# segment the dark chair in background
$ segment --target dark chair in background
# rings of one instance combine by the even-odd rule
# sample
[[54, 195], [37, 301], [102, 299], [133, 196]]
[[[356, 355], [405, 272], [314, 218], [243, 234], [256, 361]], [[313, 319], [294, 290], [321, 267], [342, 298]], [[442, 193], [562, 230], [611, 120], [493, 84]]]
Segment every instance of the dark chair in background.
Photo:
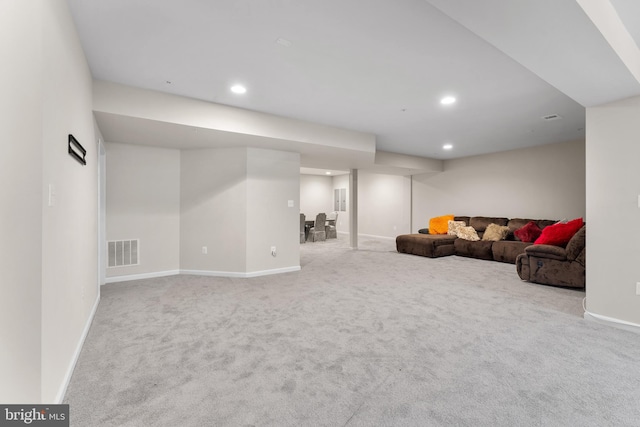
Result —
[[326, 219], [326, 213], [319, 213], [316, 217], [315, 221], [314, 226], [310, 229], [308, 239], [313, 242], [318, 241], [326, 241], [326, 231], [325, 227]]
[[336, 226], [338, 214], [338, 212], [334, 211], [327, 215], [325, 229], [326, 237], [327, 239], [332, 238], [337, 238], [337, 230]]
[[305, 214], [301, 213], [300, 214], [300, 243], [305, 243], [306, 239], [305, 230]]

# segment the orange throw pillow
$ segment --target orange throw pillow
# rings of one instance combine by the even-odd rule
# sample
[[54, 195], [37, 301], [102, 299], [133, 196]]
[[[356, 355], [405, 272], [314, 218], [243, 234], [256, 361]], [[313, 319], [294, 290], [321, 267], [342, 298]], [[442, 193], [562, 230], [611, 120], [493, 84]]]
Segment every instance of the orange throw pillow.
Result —
[[443, 215], [445, 216], [434, 217], [429, 220], [429, 234], [447, 234], [448, 230], [448, 221], [454, 219], [454, 215]]

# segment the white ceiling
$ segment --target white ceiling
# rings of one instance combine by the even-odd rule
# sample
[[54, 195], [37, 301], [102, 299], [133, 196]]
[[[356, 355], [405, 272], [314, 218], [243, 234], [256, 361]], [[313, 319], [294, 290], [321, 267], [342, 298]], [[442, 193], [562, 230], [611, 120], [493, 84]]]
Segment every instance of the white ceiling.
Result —
[[[371, 0], [91, 0], [68, 0], [93, 76], [98, 79], [374, 134], [378, 150], [439, 159], [453, 158], [584, 138], [584, 107], [640, 94], [640, 83], [633, 78], [575, 0]], [[114, 120], [105, 116], [97, 119], [106, 141], [127, 142], [128, 136], [139, 132], [163, 133], [163, 125], [133, 120]], [[631, 34], [638, 35], [638, 12], [637, 0], [611, 0]], [[237, 82], [245, 85], [249, 91], [242, 96], [230, 92], [229, 87]], [[445, 95], [456, 95], [458, 103], [445, 107], [438, 102]], [[211, 137], [211, 145], [219, 143], [220, 132], [202, 132]], [[558, 113], [560, 120], [544, 121], [541, 116]], [[444, 143], [454, 144], [452, 151], [441, 150]], [[283, 141], [272, 141], [275, 148]], [[229, 141], [243, 138], [229, 136]]]
[[636, 45], [640, 47], [640, 1], [636, 0], [611, 0], [611, 3], [616, 10], [620, 18], [635, 41]]

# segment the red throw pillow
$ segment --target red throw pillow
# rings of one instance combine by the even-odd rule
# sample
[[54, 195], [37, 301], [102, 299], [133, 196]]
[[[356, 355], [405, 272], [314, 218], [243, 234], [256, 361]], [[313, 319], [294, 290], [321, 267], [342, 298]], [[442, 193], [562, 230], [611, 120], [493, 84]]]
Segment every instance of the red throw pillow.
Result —
[[521, 242], [533, 242], [541, 235], [542, 231], [534, 221], [530, 221], [524, 226], [514, 231], [514, 236], [518, 238]]
[[584, 225], [583, 218], [578, 218], [564, 224], [560, 223], [549, 226], [544, 228], [539, 238], [535, 240], [534, 244], [544, 244], [564, 247], [578, 230]]

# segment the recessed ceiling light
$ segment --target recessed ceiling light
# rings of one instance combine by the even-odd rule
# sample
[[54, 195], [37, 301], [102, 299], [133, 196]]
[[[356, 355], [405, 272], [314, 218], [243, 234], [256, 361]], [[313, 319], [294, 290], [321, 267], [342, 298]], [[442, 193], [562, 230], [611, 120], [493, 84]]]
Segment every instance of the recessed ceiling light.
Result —
[[441, 147], [445, 150], [451, 150], [453, 147], [453, 145], [451, 144], [446, 144]]
[[326, 171], [325, 174], [327, 175], [331, 175], [331, 172], [330, 171]]
[[452, 104], [456, 102], [456, 98], [452, 96], [447, 96], [443, 98], [442, 98], [440, 102], [444, 105], [448, 105]]
[[237, 94], [242, 94], [246, 93], [247, 89], [244, 86], [240, 85], [235, 85], [231, 87], [231, 91]]

